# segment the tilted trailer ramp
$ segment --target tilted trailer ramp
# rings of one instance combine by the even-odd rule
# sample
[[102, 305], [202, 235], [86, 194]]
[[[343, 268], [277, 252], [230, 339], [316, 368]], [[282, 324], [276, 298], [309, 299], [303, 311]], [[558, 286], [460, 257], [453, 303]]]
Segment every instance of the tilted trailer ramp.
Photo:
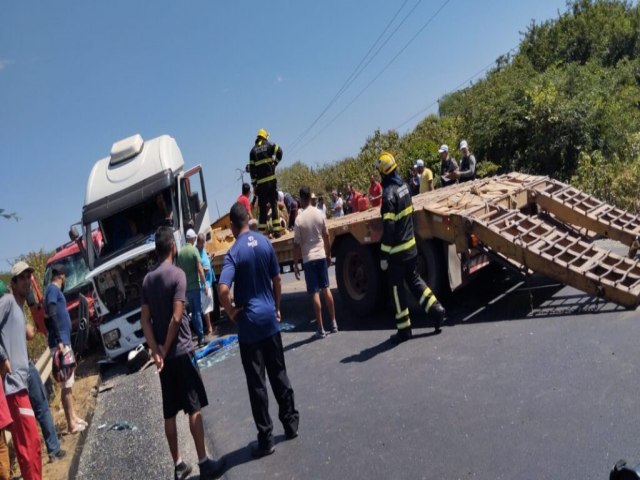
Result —
[[[593, 244], [594, 235], [601, 235], [621, 242], [629, 247], [640, 233], [640, 217], [611, 206], [572, 187], [552, 179], [518, 174], [510, 174], [495, 178], [487, 186], [487, 191], [500, 191], [495, 185], [522, 184], [505, 194], [488, 200], [484, 205], [467, 208], [456, 213], [468, 234], [480, 242], [479, 246], [501, 257], [526, 272], [537, 272], [590, 294], [629, 308], [637, 308], [640, 298], [640, 263], [635, 259], [624, 257]], [[482, 198], [482, 183], [475, 186], [475, 192]]]

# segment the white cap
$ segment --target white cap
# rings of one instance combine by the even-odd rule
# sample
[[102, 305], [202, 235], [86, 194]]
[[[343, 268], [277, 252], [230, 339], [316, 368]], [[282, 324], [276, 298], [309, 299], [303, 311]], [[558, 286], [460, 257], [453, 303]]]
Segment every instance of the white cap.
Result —
[[186, 238], [189, 239], [196, 239], [197, 237], [197, 236], [196, 232], [192, 229], [188, 229], [186, 233]]
[[18, 276], [24, 272], [27, 271], [34, 272], [34, 269], [28, 265], [25, 261], [18, 261], [12, 266], [11, 271], [11, 277], [13, 278]]
[[418, 159], [416, 162], [416, 166], [419, 167], [424, 167], [424, 161], [422, 159]]
[[449, 151], [449, 147], [445, 144], [442, 144], [439, 149], [438, 152], [440, 153], [447, 152]]
[[460, 143], [460, 150], [465, 149], [463, 148], [468, 148], [468, 144], [466, 140], [462, 140]]

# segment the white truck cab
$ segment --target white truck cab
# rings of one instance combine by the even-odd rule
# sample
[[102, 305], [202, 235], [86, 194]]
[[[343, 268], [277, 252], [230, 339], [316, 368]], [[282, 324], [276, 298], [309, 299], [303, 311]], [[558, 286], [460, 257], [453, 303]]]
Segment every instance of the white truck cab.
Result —
[[[89, 246], [86, 253], [90, 273], [88, 277], [94, 284], [95, 307], [99, 316], [104, 316], [100, 332], [107, 357], [112, 359], [128, 352], [145, 341], [140, 322], [142, 283], [145, 275], [156, 262], [154, 236], [158, 226], [172, 226], [178, 249], [185, 243], [185, 231], [191, 228], [210, 239], [210, 220], [201, 165], [185, 171], [183, 157], [174, 139], [166, 134], [145, 142], [139, 134], [114, 143], [110, 155], [96, 162], [88, 179], [82, 217], [84, 244]], [[98, 246], [90, 239], [91, 232], [97, 228], [102, 232], [102, 243]]]

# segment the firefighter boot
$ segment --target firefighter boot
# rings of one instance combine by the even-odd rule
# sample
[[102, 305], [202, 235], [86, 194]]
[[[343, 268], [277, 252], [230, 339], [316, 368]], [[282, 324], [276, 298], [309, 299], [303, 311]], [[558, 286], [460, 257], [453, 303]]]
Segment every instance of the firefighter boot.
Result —
[[441, 332], [441, 327], [447, 317], [445, 317], [446, 313], [444, 308], [438, 300], [436, 303], [434, 303], [430, 310], [430, 314], [434, 317], [434, 324], [436, 333]]
[[403, 328], [405, 329], [400, 329], [394, 334], [390, 336], [390, 340], [395, 343], [401, 343], [411, 339], [412, 337], [412, 332], [411, 328]]

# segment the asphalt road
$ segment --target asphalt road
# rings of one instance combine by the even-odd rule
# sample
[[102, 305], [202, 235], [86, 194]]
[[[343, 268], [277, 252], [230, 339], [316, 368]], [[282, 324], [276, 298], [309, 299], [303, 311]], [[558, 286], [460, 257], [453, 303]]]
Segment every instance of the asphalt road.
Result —
[[[420, 312], [413, 311], [415, 339], [397, 346], [387, 340], [394, 328], [391, 311], [382, 311], [368, 318], [355, 318], [343, 309], [336, 291], [340, 332], [314, 341], [310, 300], [289, 273], [285, 278], [285, 295], [282, 306], [283, 320], [291, 329], [283, 332], [287, 365], [301, 416], [300, 438], [285, 442], [274, 399], [270, 398], [277, 442], [275, 455], [258, 460], [250, 458], [249, 446], [256, 436], [239, 356], [235, 350], [202, 371], [210, 403], [203, 412], [211, 451], [228, 462], [224, 479], [293, 478], [444, 479], [607, 479], [610, 468], [621, 457], [640, 463], [640, 394], [640, 356], [636, 354], [640, 328], [640, 314], [598, 301], [568, 287], [553, 286], [538, 276], [518, 288], [520, 280], [499, 269], [491, 269], [447, 300], [449, 320], [440, 335], [434, 335], [430, 323]], [[112, 375], [115, 389], [101, 394], [79, 465], [77, 478], [115, 479], [171, 478], [172, 468], [162, 429], [158, 379], [152, 368], [133, 375]], [[178, 419], [184, 458], [196, 462], [185, 418]], [[112, 431], [107, 427], [122, 419], [137, 425], [137, 430]]]

